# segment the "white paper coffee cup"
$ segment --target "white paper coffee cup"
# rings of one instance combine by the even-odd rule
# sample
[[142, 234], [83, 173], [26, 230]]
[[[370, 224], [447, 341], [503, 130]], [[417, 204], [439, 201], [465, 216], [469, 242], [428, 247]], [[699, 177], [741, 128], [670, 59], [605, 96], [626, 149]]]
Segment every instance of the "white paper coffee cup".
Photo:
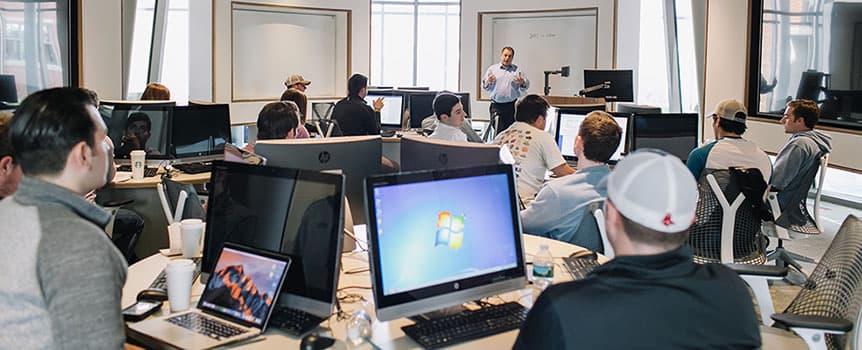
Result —
[[192, 257], [196, 256], [200, 249], [200, 243], [203, 231], [203, 222], [199, 219], [185, 219], [181, 221], [182, 243], [183, 257]]
[[187, 310], [190, 306], [191, 290], [194, 277], [195, 265], [191, 260], [185, 259], [178, 259], [170, 262], [165, 269], [167, 277], [168, 290], [167, 291], [171, 312], [175, 312]]
[[144, 174], [145, 164], [146, 152], [142, 150], [135, 150], [130, 152], [132, 175], [132, 179], [144, 179]]

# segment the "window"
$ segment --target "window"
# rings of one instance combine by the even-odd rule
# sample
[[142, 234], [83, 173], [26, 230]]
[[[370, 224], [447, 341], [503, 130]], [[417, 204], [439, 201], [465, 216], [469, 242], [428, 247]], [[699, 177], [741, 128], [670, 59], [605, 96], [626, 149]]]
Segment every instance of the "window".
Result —
[[188, 101], [189, 89], [189, 0], [170, 0], [167, 15], [167, 21], [164, 39], [164, 46], [161, 65], [159, 82], [170, 89], [172, 99], [176, 101]]
[[59, 1], [62, 6], [58, 6], [58, 2], [52, 1], [27, 2], [17, 1], [0, 1], [0, 54], [0, 74], [14, 76], [14, 85], [0, 87], [0, 95], [10, 100], [15, 97], [8, 93], [14, 93], [19, 101], [33, 92], [47, 88], [68, 85], [73, 75], [63, 69], [63, 58], [73, 58], [69, 51], [70, 38], [65, 36], [73, 26], [70, 21], [69, 2]]
[[426, 86], [434, 90], [458, 90], [460, 23], [460, 2], [449, 0], [372, 0], [371, 47], [371, 84], [379, 86]]
[[131, 55], [127, 69], [127, 88], [126, 99], [135, 100], [139, 98], [148, 83], [159, 83], [165, 85], [171, 92], [171, 99], [180, 102], [187, 101], [189, 92], [189, 0], [138, 0], [134, 18], [134, 28], [130, 38], [123, 38], [131, 41]]
[[155, 16], [156, 0], [138, 0], [134, 18], [134, 27], [132, 32], [131, 45], [131, 51], [126, 79], [127, 87], [126, 99], [135, 100], [140, 97], [149, 81], [150, 61], [153, 38], [153, 32]]

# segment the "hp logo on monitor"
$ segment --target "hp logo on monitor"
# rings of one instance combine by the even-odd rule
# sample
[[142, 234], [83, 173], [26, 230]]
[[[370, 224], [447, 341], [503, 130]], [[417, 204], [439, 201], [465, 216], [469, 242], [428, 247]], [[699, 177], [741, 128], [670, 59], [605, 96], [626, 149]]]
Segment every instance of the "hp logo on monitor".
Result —
[[318, 158], [319, 162], [322, 164], [328, 163], [329, 162], [331, 158], [331, 154], [327, 151], [322, 151], [324, 152], [319, 153]]

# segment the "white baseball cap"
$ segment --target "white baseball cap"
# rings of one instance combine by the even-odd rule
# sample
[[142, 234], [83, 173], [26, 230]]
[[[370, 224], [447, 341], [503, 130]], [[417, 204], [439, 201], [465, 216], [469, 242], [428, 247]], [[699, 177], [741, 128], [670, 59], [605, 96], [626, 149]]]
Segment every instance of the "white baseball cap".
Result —
[[643, 226], [656, 231], [668, 233], [682, 232], [692, 224], [695, 214], [698, 195], [696, 181], [691, 173], [678, 158], [663, 151], [652, 149], [643, 149], [632, 153], [621, 160], [609, 176], [607, 197], [623, 216]]
[[737, 122], [745, 124], [747, 117], [747, 110], [742, 102], [734, 99], [727, 99], [720, 102], [716, 107], [713, 114], [723, 119]]

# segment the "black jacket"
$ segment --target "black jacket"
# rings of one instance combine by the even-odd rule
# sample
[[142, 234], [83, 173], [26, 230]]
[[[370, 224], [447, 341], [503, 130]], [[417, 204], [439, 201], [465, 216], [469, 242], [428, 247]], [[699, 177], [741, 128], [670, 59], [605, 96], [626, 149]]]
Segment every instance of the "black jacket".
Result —
[[716, 349], [747, 349], [760, 347], [761, 343], [758, 320], [754, 312], [750, 294], [745, 284], [732, 270], [717, 264], [694, 264], [690, 247], [684, 246], [674, 251], [654, 256], [621, 256], [596, 269], [585, 279], [552, 286], [542, 293], [528, 315], [515, 344], [514, 349], [670, 349], [693, 348]]
[[332, 116], [338, 123], [344, 136], [371, 135], [379, 135], [380, 131], [379, 118], [380, 120], [379, 112], [375, 112], [364, 100], [358, 97], [351, 97], [349, 96], [337, 102], [334, 108]]

